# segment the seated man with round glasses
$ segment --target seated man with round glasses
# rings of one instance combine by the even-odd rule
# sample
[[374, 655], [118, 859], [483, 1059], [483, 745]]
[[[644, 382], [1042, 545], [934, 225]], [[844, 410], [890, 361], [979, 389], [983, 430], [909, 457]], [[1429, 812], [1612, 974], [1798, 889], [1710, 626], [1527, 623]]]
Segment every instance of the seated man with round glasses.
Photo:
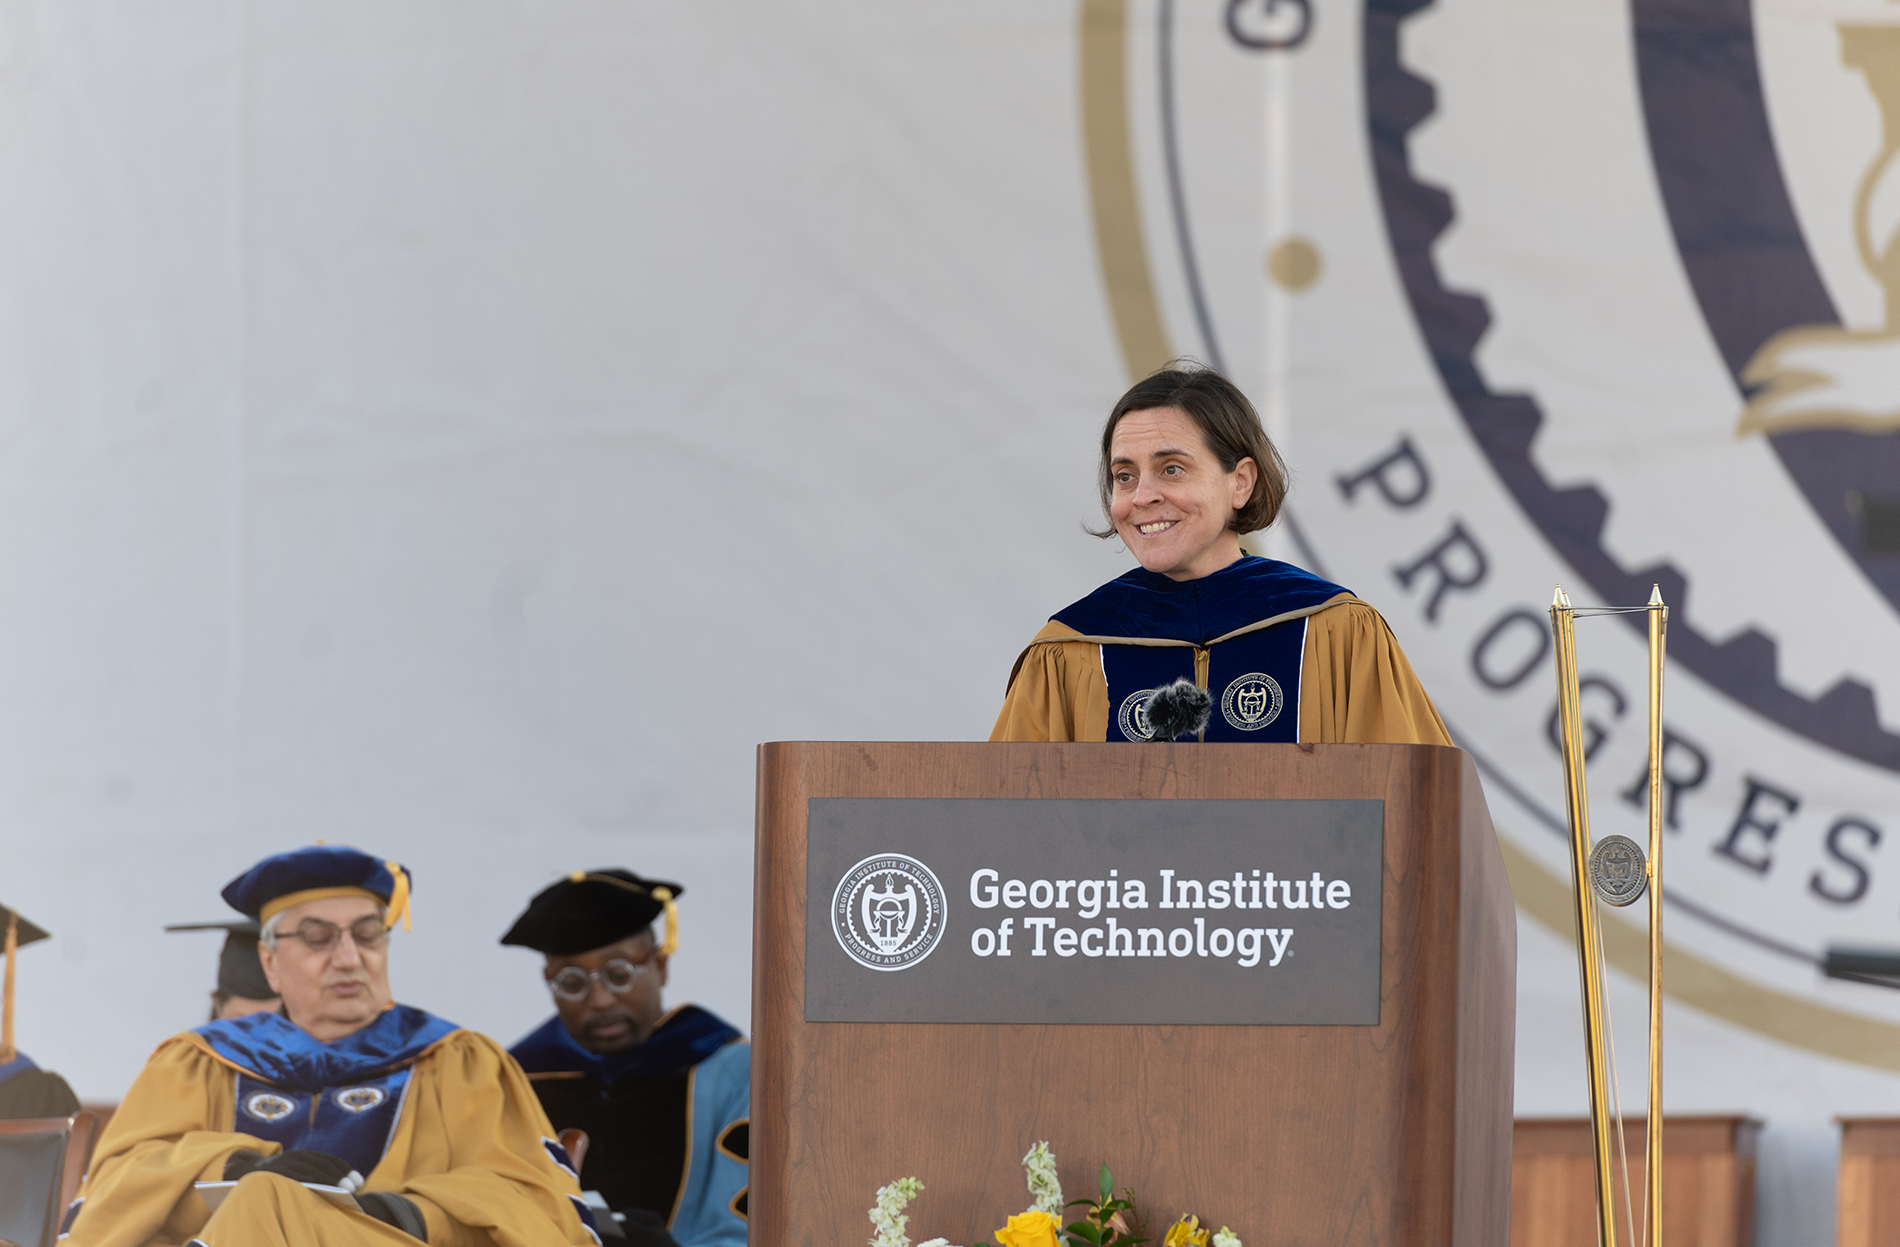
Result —
[[212, 1021], [161, 1044], [111, 1120], [60, 1240], [69, 1247], [395, 1247], [418, 1240], [456, 1247], [588, 1247], [599, 1242], [573, 1173], [520, 1069], [495, 1042], [391, 998], [386, 967], [391, 923], [408, 924], [409, 871], [348, 847], [314, 846], [267, 858], [223, 889], [226, 901], [261, 925], [259, 958], [283, 1009]]
[[[574, 873], [539, 893], [501, 941], [545, 954], [544, 974], [557, 1014], [512, 1048], [557, 1130], [581, 1129], [590, 1137], [580, 1176], [585, 1190], [598, 1191], [634, 1246], [743, 1247], [747, 1230], [749, 1046], [735, 1028], [695, 1005], [664, 1011], [660, 994], [677, 941], [675, 904], [681, 885], [648, 880], [621, 868]], [[653, 922], [665, 914], [665, 941], [655, 941]]]

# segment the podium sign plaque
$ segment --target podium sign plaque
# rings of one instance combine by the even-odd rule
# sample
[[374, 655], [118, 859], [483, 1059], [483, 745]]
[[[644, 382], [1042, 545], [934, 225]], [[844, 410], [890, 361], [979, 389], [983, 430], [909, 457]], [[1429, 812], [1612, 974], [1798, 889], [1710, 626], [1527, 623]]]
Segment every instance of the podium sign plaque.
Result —
[[1234, 800], [818, 799], [810, 801], [807, 830], [805, 1020], [823, 1022], [1118, 1024], [1378, 1025], [1383, 803], [1376, 800]]
[[1249, 1243], [1505, 1247], [1509, 1222], [1516, 915], [1472, 760], [1452, 747], [1371, 745], [950, 744], [785, 743], [761, 746], [755, 885], [750, 1221], [752, 1247], [827, 1247], [870, 1237], [866, 1213], [879, 1186], [912, 1175], [926, 1184], [910, 1211], [910, 1237], [978, 1245], [1028, 1202], [1019, 1159], [1034, 1141], [1048, 1139], [1071, 1195], [1092, 1191], [1101, 1163], [1137, 1190], [1155, 1235], [1183, 1211], [1229, 1226]]

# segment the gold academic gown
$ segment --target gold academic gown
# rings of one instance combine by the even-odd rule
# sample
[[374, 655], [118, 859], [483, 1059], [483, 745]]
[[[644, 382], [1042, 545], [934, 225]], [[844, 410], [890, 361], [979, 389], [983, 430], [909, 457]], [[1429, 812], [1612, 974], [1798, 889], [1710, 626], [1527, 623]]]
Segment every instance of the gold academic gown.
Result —
[[[176, 1247], [189, 1241], [219, 1247], [414, 1247], [417, 1240], [358, 1211], [336, 1207], [292, 1180], [269, 1174], [247, 1175], [212, 1216], [192, 1183], [222, 1180], [226, 1160], [240, 1148], [275, 1155], [280, 1145], [234, 1130], [237, 1070], [190, 1031], [162, 1044], [126, 1096], [97, 1147], [81, 1196], [80, 1212], [63, 1247]], [[542, 1140], [554, 1137], [533, 1089], [512, 1058], [494, 1040], [456, 1029], [415, 1060], [405, 1100], [386, 1152], [366, 1179], [365, 1190], [400, 1192], [421, 1209], [433, 1247], [592, 1247], [597, 1241], [577, 1213], [578, 1181], [553, 1161]]]
[[[1298, 737], [1301, 743], [1405, 743], [1451, 745], [1449, 734], [1387, 624], [1375, 609], [1346, 592], [1313, 609], [1290, 612], [1288, 617], [1308, 616], [1301, 666]], [[1019, 657], [990, 741], [1105, 741], [1111, 708], [1099, 644], [1081, 639], [1076, 629], [1052, 620]]]

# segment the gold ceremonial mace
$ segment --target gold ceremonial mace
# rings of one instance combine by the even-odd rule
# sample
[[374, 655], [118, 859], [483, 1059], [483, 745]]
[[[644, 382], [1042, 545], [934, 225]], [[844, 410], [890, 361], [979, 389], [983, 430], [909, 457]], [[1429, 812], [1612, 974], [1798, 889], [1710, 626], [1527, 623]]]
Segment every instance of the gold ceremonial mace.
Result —
[[1592, 842], [1589, 826], [1574, 625], [1577, 612], [1561, 588], [1556, 589], [1551, 610], [1557, 668], [1560, 729], [1565, 774], [1586, 1039], [1601, 1247], [1617, 1247], [1610, 1140], [1611, 1123], [1608, 1062], [1597, 898], [1619, 906], [1631, 903], [1646, 889], [1649, 895], [1649, 1066], [1645, 1169], [1645, 1206], [1648, 1247], [1660, 1247], [1662, 1235], [1661, 977], [1662, 959], [1660, 860], [1662, 851], [1661, 724], [1662, 685], [1667, 609], [1655, 585], [1646, 607], [1586, 613], [1631, 613], [1639, 608], [1647, 614], [1649, 669], [1649, 842], [1647, 856], [1625, 837], [1611, 836], [1599, 845]]

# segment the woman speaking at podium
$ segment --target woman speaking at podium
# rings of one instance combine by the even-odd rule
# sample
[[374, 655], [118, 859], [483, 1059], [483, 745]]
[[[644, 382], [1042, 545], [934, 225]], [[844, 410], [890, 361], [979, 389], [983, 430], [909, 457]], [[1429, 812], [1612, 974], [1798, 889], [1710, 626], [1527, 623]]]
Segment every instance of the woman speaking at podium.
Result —
[[1447, 731], [1382, 616], [1347, 590], [1289, 564], [1242, 553], [1240, 536], [1270, 526], [1286, 497], [1285, 468], [1252, 406], [1236, 386], [1213, 370], [1169, 368], [1136, 383], [1113, 407], [1101, 440], [1100, 492], [1111, 525], [1096, 536], [1118, 535], [1141, 565], [1057, 613], [1017, 660], [991, 741], [1137, 741], [1154, 739], [1147, 711], [1156, 691], [1184, 679], [1206, 692], [1206, 727], [1188, 740], [1451, 744]]

